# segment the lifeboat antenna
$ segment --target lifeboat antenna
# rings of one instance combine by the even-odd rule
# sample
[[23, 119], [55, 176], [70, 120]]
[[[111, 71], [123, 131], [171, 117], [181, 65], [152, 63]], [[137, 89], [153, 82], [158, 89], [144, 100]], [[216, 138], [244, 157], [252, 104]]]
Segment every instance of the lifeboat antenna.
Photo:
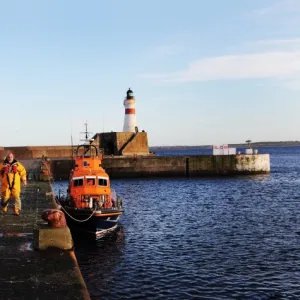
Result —
[[73, 160], [74, 153], [73, 144], [73, 138], [71, 133], [71, 144], [72, 158], [72, 162]]
[[88, 140], [89, 142], [88, 137], [91, 132], [88, 132], [87, 125], [88, 125], [87, 121], [84, 123], [85, 127], [85, 132], [80, 132], [84, 134], [85, 134], [85, 139], [84, 139], [80, 141], [88, 142]]

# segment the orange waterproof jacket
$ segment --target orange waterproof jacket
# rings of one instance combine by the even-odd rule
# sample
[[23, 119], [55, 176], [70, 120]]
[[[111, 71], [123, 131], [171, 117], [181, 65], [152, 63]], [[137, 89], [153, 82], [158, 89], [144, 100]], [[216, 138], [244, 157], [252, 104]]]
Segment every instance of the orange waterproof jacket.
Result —
[[21, 181], [24, 182], [26, 181], [26, 170], [24, 166], [21, 163], [14, 159], [12, 163], [9, 163], [6, 159], [0, 164], [0, 168], [2, 183], [2, 187], [1, 192], [4, 193], [8, 191], [12, 191], [11, 192], [16, 195], [19, 195], [21, 190]]

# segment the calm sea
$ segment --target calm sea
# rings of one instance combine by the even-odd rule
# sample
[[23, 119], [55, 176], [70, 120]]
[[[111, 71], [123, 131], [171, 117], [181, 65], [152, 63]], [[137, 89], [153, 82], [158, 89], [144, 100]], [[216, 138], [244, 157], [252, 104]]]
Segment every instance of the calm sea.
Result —
[[[259, 148], [260, 153], [271, 153], [271, 175], [187, 179], [183, 178], [113, 180], [111, 185], [123, 196], [125, 212], [121, 219], [121, 226], [116, 234], [107, 239], [89, 243], [79, 238], [75, 238], [76, 255], [83, 275], [92, 299], [300, 299], [300, 147], [280, 147], [276, 148]], [[165, 151], [157, 154], [168, 155], [204, 154], [211, 151], [201, 149], [195, 150]], [[58, 182], [55, 189], [66, 187], [66, 182]]]

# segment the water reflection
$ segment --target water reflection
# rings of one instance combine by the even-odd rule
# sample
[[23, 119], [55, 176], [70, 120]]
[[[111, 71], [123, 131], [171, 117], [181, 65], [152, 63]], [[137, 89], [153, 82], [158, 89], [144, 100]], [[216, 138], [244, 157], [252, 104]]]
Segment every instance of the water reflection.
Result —
[[257, 299], [261, 300], [280, 299], [300, 299], [299, 283], [300, 279], [300, 216], [299, 211], [300, 179], [300, 147], [296, 148], [277, 150], [271, 155], [272, 171], [270, 175], [211, 178], [185, 178], [136, 180], [112, 180], [113, 187], [124, 197], [124, 214], [121, 219], [122, 228], [121, 235], [98, 241], [88, 242], [84, 239], [75, 239], [75, 250], [82, 273], [93, 299]]
[[13, 232], [0, 232], [0, 237], [25, 237], [30, 236], [34, 233], [29, 233]]
[[96, 240], [91, 237], [88, 238], [79, 234], [74, 234], [73, 236], [75, 247], [75, 252], [81, 271], [84, 275], [87, 286], [90, 292], [92, 290], [92, 296], [96, 299], [107, 292], [111, 291], [111, 286], [114, 282], [118, 271], [118, 266], [122, 258], [124, 252], [125, 232], [124, 228], [120, 226], [116, 231], [100, 239]]

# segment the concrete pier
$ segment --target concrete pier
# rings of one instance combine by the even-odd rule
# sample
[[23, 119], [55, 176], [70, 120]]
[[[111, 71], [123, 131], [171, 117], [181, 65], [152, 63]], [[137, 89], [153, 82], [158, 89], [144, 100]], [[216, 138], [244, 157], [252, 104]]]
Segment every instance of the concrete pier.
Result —
[[49, 182], [29, 182], [29, 185], [23, 189], [22, 196], [22, 209], [21, 214], [18, 218], [12, 214], [12, 209], [10, 205], [7, 215], [0, 214], [0, 257], [1, 255], [0, 266], [1, 273], [0, 280], [0, 299], [90, 299], [88, 292], [76, 260], [73, 250], [66, 251], [55, 248], [48, 248], [44, 251], [38, 251], [34, 249], [35, 241], [35, 233], [39, 232], [46, 224], [41, 218], [41, 214], [43, 210], [53, 207], [53, 199], [51, 193], [51, 188]]

